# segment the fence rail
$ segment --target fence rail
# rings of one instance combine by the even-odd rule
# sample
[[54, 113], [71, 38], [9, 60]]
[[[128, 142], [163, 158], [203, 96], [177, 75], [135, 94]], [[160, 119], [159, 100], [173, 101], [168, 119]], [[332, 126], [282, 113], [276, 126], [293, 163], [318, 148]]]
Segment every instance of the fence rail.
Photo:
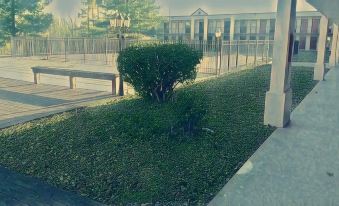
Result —
[[49, 60], [54, 60], [87, 64], [95, 64], [110, 65], [116, 69], [116, 60], [122, 47], [128, 47], [139, 42], [177, 43], [181, 43], [186, 44], [193, 48], [203, 52], [203, 58], [198, 68], [199, 73], [215, 75], [233, 71], [245, 66], [265, 64], [271, 61], [273, 50], [273, 41], [258, 41], [254, 40], [246, 41], [190, 41], [184, 40], [180, 41], [172, 40], [168, 41], [152, 40], [144, 40], [128, 39], [124, 40], [124, 46], [120, 43], [119, 39], [111, 38], [28, 38], [16, 37], [11, 39], [11, 55], [14, 57], [38, 57]]

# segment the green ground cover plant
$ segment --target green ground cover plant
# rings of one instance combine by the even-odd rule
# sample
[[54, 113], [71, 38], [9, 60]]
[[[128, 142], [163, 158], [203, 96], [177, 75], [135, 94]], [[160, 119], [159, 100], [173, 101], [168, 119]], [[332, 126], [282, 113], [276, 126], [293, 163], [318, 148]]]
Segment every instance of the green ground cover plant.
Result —
[[[267, 65], [233, 74], [211, 79], [178, 89], [176, 100], [160, 104], [135, 97], [122, 100], [110, 100], [99, 105], [57, 115], [4, 129], [0, 131], [0, 164], [15, 171], [36, 177], [56, 186], [108, 204], [123, 205], [130, 203], [159, 203], [160, 205], [207, 204], [227, 182], [241, 166], [276, 129], [263, 125], [265, 93], [269, 88], [270, 70], [271, 66]], [[313, 79], [313, 68], [292, 68], [293, 107], [295, 108], [317, 83]]]

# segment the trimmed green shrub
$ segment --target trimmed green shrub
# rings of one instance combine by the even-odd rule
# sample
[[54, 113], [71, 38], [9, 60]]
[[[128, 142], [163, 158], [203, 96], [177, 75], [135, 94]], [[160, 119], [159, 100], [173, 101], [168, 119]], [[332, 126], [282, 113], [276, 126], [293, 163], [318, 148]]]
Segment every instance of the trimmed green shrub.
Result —
[[124, 80], [132, 85], [137, 93], [144, 98], [153, 100], [159, 102], [164, 102], [170, 99], [174, 92], [175, 87], [180, 83], [184, 84], [195, 80], [197, 73], [196, 67], [202, 58], [202, 53], [193, 49], [186, 45], [182, 44], [154, 44], [144, 44], [134, 45], [121, 52], [118, 58], [118, 69]]
[[207, 112], [208, 105], [206, 104], [207, 100], [204, 95], [197, 92], [192, 91], [188, 91], [182, 90], [179, 96], [176, 96], [172, 105], [172, 110], [176, 118], [176, 120], [171, 126], [170, 136], [187, 137], [191, 137], [195, 135], [201, 131], [202, 127], [201, 123]]

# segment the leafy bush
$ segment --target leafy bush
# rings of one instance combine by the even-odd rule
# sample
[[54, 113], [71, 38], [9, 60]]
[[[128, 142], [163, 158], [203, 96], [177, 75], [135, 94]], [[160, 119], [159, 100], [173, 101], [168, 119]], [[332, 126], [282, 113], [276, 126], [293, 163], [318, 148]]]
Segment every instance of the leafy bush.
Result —
[[125, 81], [131, 84], [139, 95], [145, 98], [160, 102], [164, 102], [171, 98], [174, 92], [175, 87], [180, 83], [192, 82], [196, 78], [197, 72], [196, 67], [202, 58], [202, 53], [192, 49], [188, 46], [183, 44], [141, 44], [132, 46], [121, 52], [118, 59], [118, 69]]
[[180, 96], [175, 97], [172, 110], [174, 113], [176, 121], [172, 124], [170, 134], [172, 136], [190, 137], [196, 134], [202, 130], [201, 123], [207, 112], [207, 107], [206, 103], [207, 101], [204, 94], [200, 94], [196, 92], [182, 90]]

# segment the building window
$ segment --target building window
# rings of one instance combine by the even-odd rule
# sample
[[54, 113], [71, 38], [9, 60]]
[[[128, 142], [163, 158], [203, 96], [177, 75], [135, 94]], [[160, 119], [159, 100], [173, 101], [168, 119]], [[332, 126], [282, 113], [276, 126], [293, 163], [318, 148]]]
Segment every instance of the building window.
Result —
[[247, 38], [247, 21], [243, 20], [241, 20], [240, 23], [240, 40], [246, 40]]
[[181, 34], [185, 34], [185, 22], [184, 21], [180, 21], [179, 23], [178, 21], [178, 33]]
[[301, 38], [300, 36], [299, 49], [301, 50], [305, 50], [306, 46], [306, 36], [302, 36]]
[[297, 20], [295, 22], [295, 27], [296, 33], [297, 33], [301, 32], [299, 30], [301, 27], [301, 19], [297, 18]]
[[317, 50], [318, 37], [314, 36], [312, 38], [311, 36], [310, 45], [310, 50]]
[[229, 41], [230, 39], [230, 28], [231, 24], [230, 20], [225, 20], [224, 23], [224, 40]]
[[178, 34], [179, 32], [178, 33], [179, 28], [178, 23], [177, 21], [173, 21], [171, 24], [171, 34]]
[[265, 40], [266, 35], [267, 21], [268, 20], [260, 20], [259, 36], [259, 40]]
[[188, 21], [186, 21], [185, 26], [185, 32], [186, 34], [190, 34], [191, 32], [191, 23]]
[[313, 19], [312, 22], [312, 26], [311, 33], [314, 34], [319, 34], [319, 31], [320, 19]]
[[256, 39], [257, 35], [257, 21], [255, 20], [253, 20], [249, 22], [250, 30], [250, 40], [256, 40], [257, 38]]
[[164, 32], [165, 34], [169, 34], [169, 24], [170, 23], [166, 22], [164, 24]]
[[208, 33], [210, 34], [214, 34], [215, 33], [217, 28], [217, 24], [216, 20], [209, 20], [208, 23]]
[[236, 20], [238, 21], [235, 21], [235, 34], [240, 34], [240, 21]]
[[301, 19], [301, 24], [300, 33], [302, 34], [306, 34], [308, 29], [308, 19]]
[[203, 40], [204, 38], [204, 23], [205, 22], [201, 21], [199, 23], [199, 40]]
[[269, 36], [270, 40], [274, 40], [275, 29], [275, 25], [276, 21], [275, 19], [271, 19], [270, 21], [270, 25]]
[[247, 32], [247, 21], [242, 20], [241, 22], [240, 20], [240, 33], [242, 34], [246, 34]]

